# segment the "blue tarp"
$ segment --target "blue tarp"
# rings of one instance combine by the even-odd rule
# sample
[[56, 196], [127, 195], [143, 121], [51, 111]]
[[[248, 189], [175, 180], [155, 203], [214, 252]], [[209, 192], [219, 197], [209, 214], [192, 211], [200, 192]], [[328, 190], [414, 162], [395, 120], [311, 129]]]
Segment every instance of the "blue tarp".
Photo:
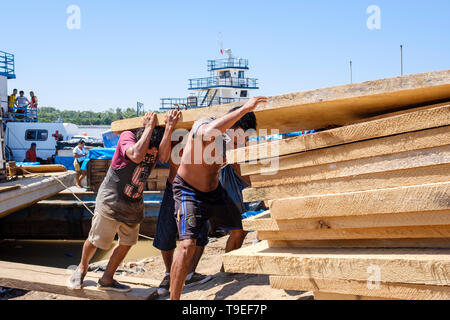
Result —
[[313, 130], [308, 130], [310, 131], [301, 131], [288, 133], [272, 135], [268, 136], [260, 137], [253, 137], [249, 138], [249, 141], [272, 141], [281, 140], [287, 138], [299, 136], [309, 134], [315, 133], [317, 131]]
[[[89, 150], [88, 155], [88, 156], [84, 161], [81, 167], [82, 170], [87, 170], [87, 165], [91, 159], [112, 159], [115, 151], [115, 148], [94, 148]], [[64, 157], [56, 156], [54, 160], [56, 165], [57, 164], [61, 164], [65, 166], [68, 170], [75, 170], [74, 165], [73, 167], [74, 157]]]
[[116, 149], [114, 148], [94, 148], [89, 150], [89, 152], [88, 156], [84, 161], [81, 167], [82, 170], [87, 170], [87, 166], [90, 160], [93, 159], [112, 159], [114, 155]]
[[74, 165], [73, 167], [74, 157], [65, 157], [55, 156], [54, 160], [55, 164], [59, 164], [63, 165], [69, 170], [75, 170]]
[[104, 145], [107, 148], [114, 148], [117, 146], [120, 136], [121, 135], [116, 134], [111, 131], [108, 131], [102, 134]]
[[23, 166], [33, 166], [40, 165], [40, 162], [17, 162], [14, 164], [18, 167]]

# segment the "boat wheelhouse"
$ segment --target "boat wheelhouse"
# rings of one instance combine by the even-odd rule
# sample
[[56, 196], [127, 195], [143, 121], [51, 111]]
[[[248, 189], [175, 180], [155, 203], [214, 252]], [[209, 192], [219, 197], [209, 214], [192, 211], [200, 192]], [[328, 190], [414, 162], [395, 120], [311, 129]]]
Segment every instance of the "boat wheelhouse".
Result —
[[225, 50], [229, 58], [214, 60], [208, 60], [207, 67], [210, 74], [209, 77], [189, 79], [189, 85], [188, 89], [192, 93], [186, 98], [165, 98], [161, 99], [161, 110], [168, 110], [178, 108], [183, 109], [187, 109], [207, 107], [224, 104], [232, 103], [249, 99], [251, 91], [259, 89], [258, 84], [258, 79], [254, 78], [248, 78], [246, 73], [249, 71], [249, 63], [247, 59], [233, 57], [230, 49]]

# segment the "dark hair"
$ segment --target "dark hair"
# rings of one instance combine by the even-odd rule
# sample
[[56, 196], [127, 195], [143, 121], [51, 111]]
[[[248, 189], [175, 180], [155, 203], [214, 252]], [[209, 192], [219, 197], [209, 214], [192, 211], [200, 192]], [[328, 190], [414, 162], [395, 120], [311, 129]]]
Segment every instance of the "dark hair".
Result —
[[[164, 127], [158, 126], [156, 126], [153, 131], [150, 141], [149, 145], [149, 149], [154, 148], [152, 147], [159, 148], [161, 142], [165, 131]], [[140, 128], [132, 131], [135, 135], [136, 136], [136, 140], [140, 140], [142, 136], [145, 129], [144, 128]]]
[[18, 89], [13, 89], [13, 93], [15, 91], [18, 91]]
[[85, 141], [82, 139], [80, 139], [78, 143], [79, 144], [85, 144]]
[[[254, 112], [250, 112], [250, 113], [245, 114], [242, 118], [235, 123], [232, 128], [236, 128], [239, 127], [246, 131], [250, 129], [256, 130], [257, 124], [256, 116], [255, 116]], [[230, 113], [235, 111], [241, 108], [243, 106], [238, 106], [233, 108], [227, 113]]]
[[37, 146], [37, 144], [33, 142], [31, 145], [31, 147], [36, 146]]
[[20, 91], [19, 94], [24, 94], [24, 91]]

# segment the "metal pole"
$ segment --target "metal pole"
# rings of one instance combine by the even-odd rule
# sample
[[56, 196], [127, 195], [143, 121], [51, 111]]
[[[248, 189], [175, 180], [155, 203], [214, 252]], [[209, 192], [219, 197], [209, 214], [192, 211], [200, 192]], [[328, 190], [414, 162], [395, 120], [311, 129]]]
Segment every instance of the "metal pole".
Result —
[[350, 59], [350, 79], [351, 83], [353, 83], [352, 68], [352, 62]]
[[401, 59], [401, 75], [402, 77], [404, 73], [403, 72], [403, 45], [400, 45]]

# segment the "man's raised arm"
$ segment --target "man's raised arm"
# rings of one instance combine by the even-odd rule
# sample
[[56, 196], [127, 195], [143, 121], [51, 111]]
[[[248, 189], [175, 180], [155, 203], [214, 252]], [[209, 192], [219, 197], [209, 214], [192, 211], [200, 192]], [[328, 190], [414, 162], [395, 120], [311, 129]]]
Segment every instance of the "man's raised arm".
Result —
[[127, 149], [126, 152], [127, 157], [132, 161], [137, 164], [141, 163], [144, 160], [148, 150], [150, 141], [152, 134], [157, 122], [157, 117], [155, 113], [148, 113], [143, 117], [144, 132], [141, 137], [139, 141], [133, 146]]
[[252, 112], [261, 103], [266, 103], [268, 98], [259, 96], [260, 97], [253, 97], [245, 104], [240, 108], [232, 112], [227, 114], [222, 117], [200, 127], [197, 132], [197, 136], [215, 137], [217, 135], [225, 133], [225, 131], [229, 129], [246, 114]]
[[165, 128], [164, 135], [161, 141], [158, 153], [158, 160], [163, 163], [167, 163], [169, 161], [171, 153], [171, 140], [173, 131], [181, 115], [181, 112], [177, 110], [171, 110], [166, 113], [165, 118], [166, 127]]

